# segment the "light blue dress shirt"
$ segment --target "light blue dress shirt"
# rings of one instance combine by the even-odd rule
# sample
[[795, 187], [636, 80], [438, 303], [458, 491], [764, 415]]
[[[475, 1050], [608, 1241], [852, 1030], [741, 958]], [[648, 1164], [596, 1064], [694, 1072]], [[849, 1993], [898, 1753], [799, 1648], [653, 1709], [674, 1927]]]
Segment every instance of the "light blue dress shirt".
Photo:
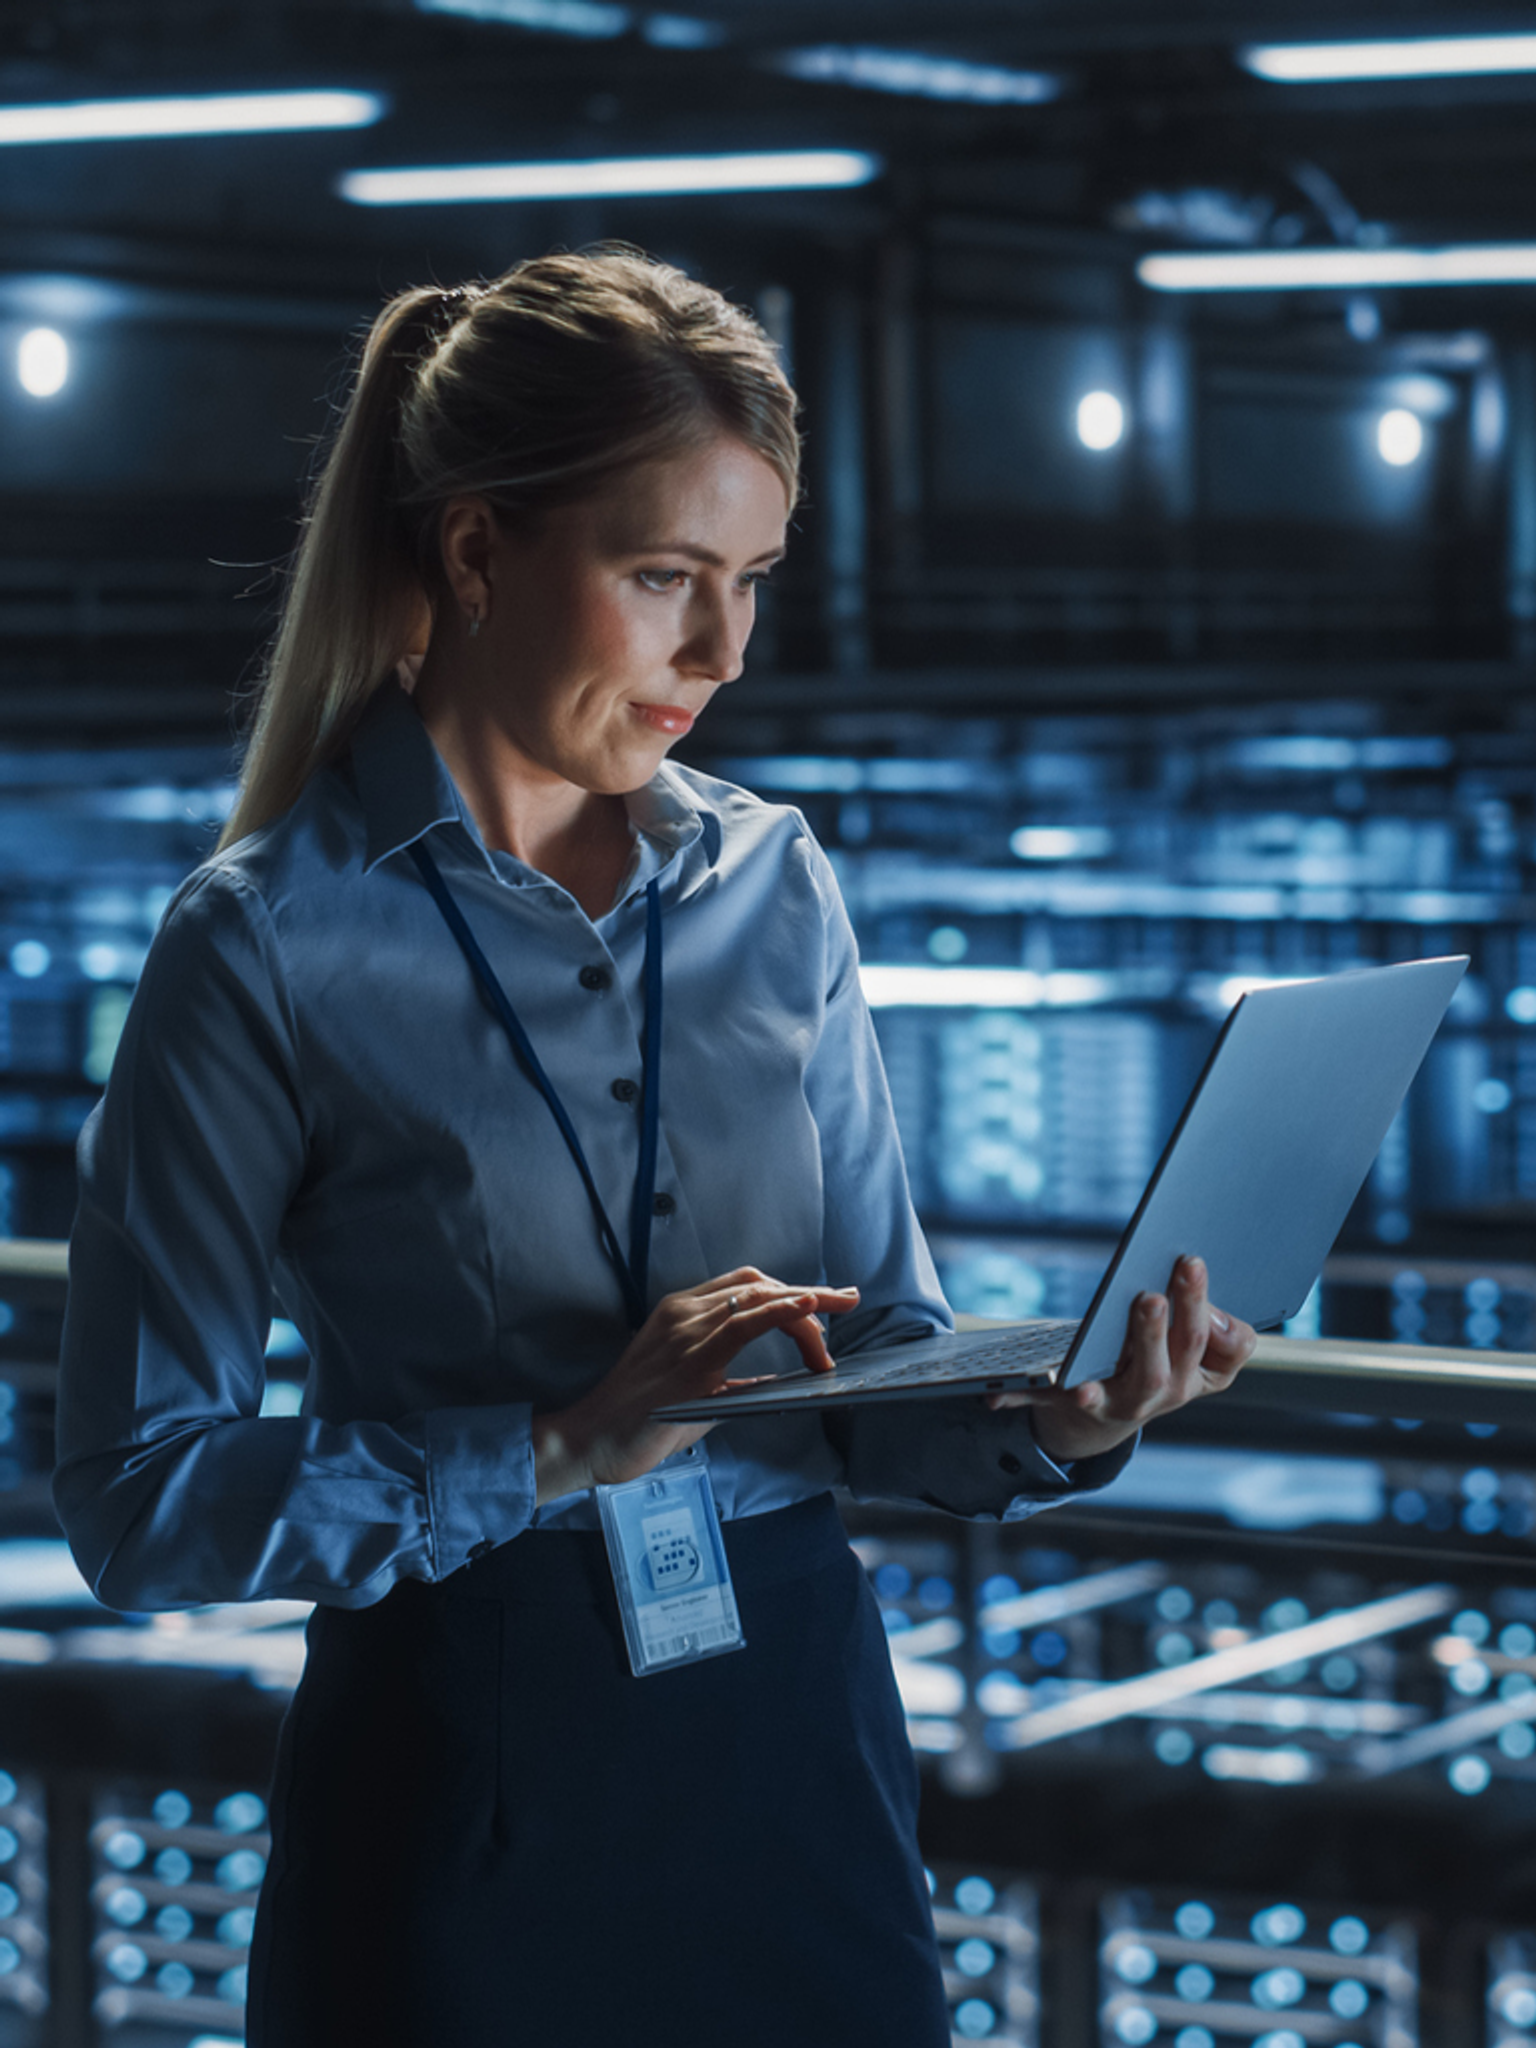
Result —
[[[638, 1156], [637, 1110], [624, 1083], [640, 1080], [646, 883], [661, 877], [665, 978], [658, 1200], [651, 1251], [650, 1302], [747, 1263], [791, 1282], [857, 1283], [861, 1307], [831, 1323], [835, 1355], [951, 1326], [911, 1203], [851, 931], [826, 858], [798, 813], [670, 763], [628, 801], [636, 851], [613, 908], [594, 921], [548, 877], [484, 845], [407, 695], [390, 683], [378, 692], [345, 760], [316, 774], [291, 812], [202, 866], [178, 892], [152, 947], [102, 1103], [85, 1128], [60, 1381], [55, 1504], [87, 1579], [107, 1604], [137, 1611], [278, 1595], [362, 1607], [404, 1576], [434, 1581], [530, 1527], [596, 1527], [590, 1493], [536, 1507], [530, 1417], [576, 1399], [612, 1366], [628, 1339], [623, 1302], [578, 1174], [546, 1104], [524, 1076], [406, 849], [423, 835], [564, 1100], [610, 1216], [627, 1216]], [[725, 1423], [706, 1439], [716, 1499], [725, 1518], [774, 1510], [834, 1486], [1008, 1520], [1120, 1468], [1118, 1454], [1066, 1475], [1036, 1449], [1024, 1410], [996, 1416], [967, 1399]], [[273, 1291], [313, 1354], [302, 1414], [261, 1416]], [[794, 1364], [793, 1345], [776, 1333], [741, 1355], [742, 1373]]]

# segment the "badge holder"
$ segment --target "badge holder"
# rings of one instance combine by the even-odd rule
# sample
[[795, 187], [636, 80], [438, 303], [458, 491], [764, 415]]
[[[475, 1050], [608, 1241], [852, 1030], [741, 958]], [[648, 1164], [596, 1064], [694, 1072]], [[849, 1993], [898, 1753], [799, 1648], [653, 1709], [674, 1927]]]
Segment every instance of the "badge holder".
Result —
[[632, 1672], [640, 1677], [745, 1646], [705, 1460], [694, 1451], [685, 1463], [660, 1469], [631, 1482], [595, 1489], [614, 1577]]

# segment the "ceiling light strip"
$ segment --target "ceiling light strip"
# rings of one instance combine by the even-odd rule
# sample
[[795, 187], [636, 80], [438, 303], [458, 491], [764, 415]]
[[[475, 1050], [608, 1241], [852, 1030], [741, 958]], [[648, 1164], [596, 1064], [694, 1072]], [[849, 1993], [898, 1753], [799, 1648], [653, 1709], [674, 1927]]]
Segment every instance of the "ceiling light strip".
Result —
[[82, 101], [53, 104], [0, 106], [0, 146], [355, 128], [371, 125], [382, 117], [386, 102], [377, 94], [351, 91], [307, 90], [302, 91]]
[[1536, 244], [1485, 245], [1360, 250], [1343, 248], [1224, 252], [1171, 252], [1146, 255], [1137, 263], [1137, 276], [1148, 288], [1168, 292], [1195, 292], [1442, 287], [1536, 283]]
[[880, 159], [862, 152], [825, 150], [446, 166], [350, 171], [339, 182], [340, 195], [356, 204], [378, 206], [711, 193], [856, 187], [880, 175]]
[[1304, 44], [1256, 45], [1239, 50], [1238, 61], [1255, 75], [1282, 84], [1508, 74], [1536, 71], [1536, 33]]

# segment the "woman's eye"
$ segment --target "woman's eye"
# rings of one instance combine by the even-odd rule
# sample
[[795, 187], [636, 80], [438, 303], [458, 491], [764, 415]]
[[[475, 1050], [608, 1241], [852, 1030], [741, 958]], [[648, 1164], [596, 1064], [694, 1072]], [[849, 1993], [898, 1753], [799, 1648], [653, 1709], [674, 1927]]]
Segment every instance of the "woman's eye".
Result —
[[639, 579], [645, 587], [659, 591], [675, 589], [683, 582], [686, 572], [674, 569], [647, 569], [639, 572]]

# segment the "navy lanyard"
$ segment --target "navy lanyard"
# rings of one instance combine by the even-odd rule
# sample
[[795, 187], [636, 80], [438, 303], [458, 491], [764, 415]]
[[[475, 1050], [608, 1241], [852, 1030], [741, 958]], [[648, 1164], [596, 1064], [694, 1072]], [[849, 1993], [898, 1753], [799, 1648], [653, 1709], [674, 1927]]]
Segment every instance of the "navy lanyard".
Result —
[[631, 1329], [638, 1329], [648, 1315], [648, 1272], [659, 1135], [659, 1082], [662, 1009], [662, 939], [658, 881], [654, 878], [646, 888], [647, 928], [644, 979], [645, 1008], [640, 1153], [630, 1215], [630, 1246], [627, 1260], [607, 1214], [574, 1125], [537, 1056], [526, 1031], [424, 842], [417, 840], [409, 849], [425, 882], [511, 1042], [517, 1058], [550, 1109], [587, 1190], [604, 1249], [622, 1288]]

